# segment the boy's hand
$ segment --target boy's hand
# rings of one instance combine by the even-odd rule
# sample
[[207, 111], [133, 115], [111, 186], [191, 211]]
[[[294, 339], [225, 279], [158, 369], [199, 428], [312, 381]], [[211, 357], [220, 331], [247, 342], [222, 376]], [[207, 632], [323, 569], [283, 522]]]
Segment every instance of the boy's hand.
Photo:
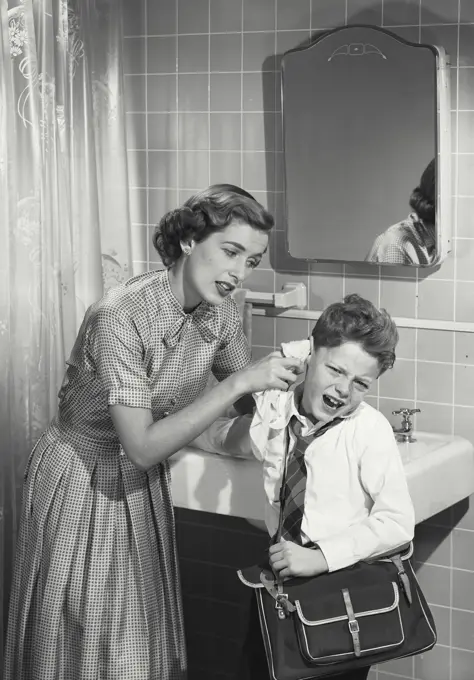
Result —
[[325, 558], [320, 549], [309, 549], [289, 541], [282, 540], [269, 548], [269, 558], [272, 568], [279, 578], [285, 579], [291, 577], [307, 577], [319, 575], [328, 571], [328, 566]]

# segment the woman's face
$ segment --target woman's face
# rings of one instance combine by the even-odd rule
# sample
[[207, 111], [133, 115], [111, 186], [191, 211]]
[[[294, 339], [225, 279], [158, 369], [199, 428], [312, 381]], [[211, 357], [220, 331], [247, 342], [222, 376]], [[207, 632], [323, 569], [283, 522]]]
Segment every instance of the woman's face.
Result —
[[199, 304], [202, 300], [214, 305], [219, 305], [238, 285], [242, 283], [259, 263], [268, 246], [268, 234], [252, 227], [245, 223], [234, 221], [221, 231], [212, 233], [203, 241], [199, 243], [191, 243], [191, 254], [186, 257], [184, 264], [184, 290], [186, 301], [192, 306]]
[[337, 347], [321, 347], [312, 352], [308, 364], [304, 385], [302, 401], [302, 408], [310, 418], [325, 423], [342, 416], [346, 415], [355, 409], [363, 400], [373, 383], [379, 377], [379, 367], [377, 359], [368, 354], [358, 342], [346, 342]]

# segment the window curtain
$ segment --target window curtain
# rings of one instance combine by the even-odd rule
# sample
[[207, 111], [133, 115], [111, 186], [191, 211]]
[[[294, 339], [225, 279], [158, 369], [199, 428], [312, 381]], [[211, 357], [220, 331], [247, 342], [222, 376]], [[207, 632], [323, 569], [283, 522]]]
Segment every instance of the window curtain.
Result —
[[[0, 645], [3, 645], [25, 466], [32, 447], [56, 411], [58, 394], [67, 359], [86, 308], [110, 287], [127, 279], [131, 270], [128, 186], [123, 98], [121, 4], [119, 0], [0, 0], [0, 611]], [[3, 665], [3, 647], [0, 647], [0, 670]]]

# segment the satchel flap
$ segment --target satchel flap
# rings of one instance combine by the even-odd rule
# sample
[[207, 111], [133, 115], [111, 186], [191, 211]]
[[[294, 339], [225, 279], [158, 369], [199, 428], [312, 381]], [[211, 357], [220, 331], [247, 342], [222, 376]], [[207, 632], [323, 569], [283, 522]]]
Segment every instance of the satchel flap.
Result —
[[264, 587], [261, 581], [260, 576], [262, 569], [262, 565], [254, 565], [237, 571], [237, 575], [244, 585], [253, 588], [262, 588]]
[[[324, 594], [320, 593], [315, 597], [303, 597], [295, 600], [298, 615], [302, 623], [308, 626], [315, 626], [347, 620], [348, 617], [342, 590], [338, 590]], [[396, 582], [387, 582], [371, 585], [367, 585], [360, 587], [348, 588], [356, 618], [389, 612], [395, 610], [399, 603], [399, 591]]]

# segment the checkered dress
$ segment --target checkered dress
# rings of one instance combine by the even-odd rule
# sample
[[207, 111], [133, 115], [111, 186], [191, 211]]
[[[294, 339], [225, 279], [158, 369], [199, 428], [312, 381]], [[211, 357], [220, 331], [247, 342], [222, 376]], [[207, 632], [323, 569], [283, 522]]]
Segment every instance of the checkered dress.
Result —
[[397, 224], [393, 225], [377, 237], [366, 260], [372, 262], [408, 265], [427, 265], [431, 264], [436, 253], [436, 245], [434, 227], [425, 224], [418, 217], [416, 213], [411, 213], [406, 219]]
[[220, 380], [249, 363], [250, 355], [235, 303], [230, 298], [217, 307], [203, 303], [191, 314], [185, 314], [170, 288], [167, 272], [149, 272], [115, 288], [88, 310], [71, 355], [61, 392], [58, 415], [33, 449], [26, 471], [22, 514], [10, 608], [4, 680], [183, 680], [186, 676], [186, 657], [168, 461], [157, 465], [145, 473], [135, 468], [122, 451], [109, 414], [108, 405], [117, 404], [151, 409], [155, 421], [192, 403], [205, 387], [211, 372]]

